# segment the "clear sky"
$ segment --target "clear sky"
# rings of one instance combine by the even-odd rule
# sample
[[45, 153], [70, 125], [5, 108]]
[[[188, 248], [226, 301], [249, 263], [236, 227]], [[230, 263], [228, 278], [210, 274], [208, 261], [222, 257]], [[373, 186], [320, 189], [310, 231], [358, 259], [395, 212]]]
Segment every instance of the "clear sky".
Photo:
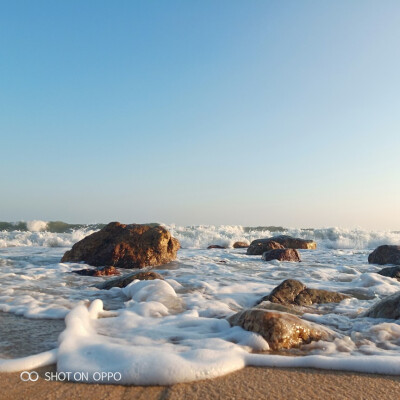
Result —
[[263, 1], [248, 0], [116, 1], [85, 0], [43, 1], [0, 0], [0, 221], [39, 219], [82, 223], [111, 221], [204, 224], [280, 225], [296, 227], [320, 227], [331, 226], [400, 229], [400, 4], [399, 0]]

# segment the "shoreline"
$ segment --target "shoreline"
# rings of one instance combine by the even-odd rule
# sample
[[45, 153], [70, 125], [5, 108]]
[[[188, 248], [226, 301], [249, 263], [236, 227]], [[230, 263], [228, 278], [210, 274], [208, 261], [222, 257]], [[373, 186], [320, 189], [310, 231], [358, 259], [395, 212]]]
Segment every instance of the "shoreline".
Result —
[[49, 367], [37, 369], [41, 377], [37, 382], [24, 382], [20, 380], [20, 373], [0, 373], [0, 390], [4, 399], [21, 399], [49, 400], [63, 398], [73, 399], [88, 398], [119, 400], [131, 399], [150, 400], [170, 400], [199, 399], [203, 400], [222, 399], [254, 400], [259, 399], [296, 399], [300, 398], [315, 399], [371, 399], [384, 398], [388, 400], [398, 400], [400, 388], [400, 376], [393, 376], [337, 371], [331, 371], [301, 368], [272, 368], [248, 367], [221, 377], [208, 380], [177, 384], [170, 386], [132, 386], [62, 382], [48, 382], [42, 378], [46, 371], [55, 371], [55, 364]]

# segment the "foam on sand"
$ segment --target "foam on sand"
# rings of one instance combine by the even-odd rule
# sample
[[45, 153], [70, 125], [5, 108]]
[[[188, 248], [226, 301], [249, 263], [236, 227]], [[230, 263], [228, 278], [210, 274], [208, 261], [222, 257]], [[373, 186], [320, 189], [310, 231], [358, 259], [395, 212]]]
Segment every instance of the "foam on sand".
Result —
[[[244, 349], [220, 338], [227, 335], [239, 339], [251, 338], [256, 335], [233, 328], [224, 320], [201, 319], [193, 312], [186, 313], [162, 318], [144, 317], [127, 310], [115, 318], [104, 318], [95, 320], [96, 315], [101, 314], [101, 301], [96, 301], [88, 308], [82, 304], [76, 307], [66, 318], [66, 329], [60, 337], [57, 368], [59, 372], [80, 372], [83, 366], [90, 376], [97, 372], [119, 372], [123, 378], [116, 383], [143, 385], [158, 384], [170, 384], [216, 377], [244, 367]], [[95, 326], [101, 332], [108, 332], [110, 336], [105, 336], [96, 332]], [[115, 338], [116, 328], [122, 333]], [[175, 344], [170, 342], [174, 338]]]
[[41, 367], [53, 364], [57, 361], [57, 349], [47, 351], [39, 354], [20, 358], [14, 359], [0, 359], [0, 372], [15, 372], [25, 370], [30, 370]]

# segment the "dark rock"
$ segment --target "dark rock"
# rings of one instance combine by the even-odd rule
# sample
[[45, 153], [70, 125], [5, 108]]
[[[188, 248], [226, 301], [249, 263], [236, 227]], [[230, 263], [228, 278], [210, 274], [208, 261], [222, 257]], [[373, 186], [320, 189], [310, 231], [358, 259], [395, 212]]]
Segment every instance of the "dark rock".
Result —
[[[316, 242], [299, 238], [294, 238], [290, 236], [284, 235], [279, 235], [271, 238], [254, 240], [250, 245], [247, 251], [247, 255], [260, 255], [264, 252], [270, 250], [278, 248], [303, 249], [316, 249]], [[276, 244], [268, 244], [272, 241], [279, 244], [283, 247], [276, 247], [275, 248]]]
[[152, 271], [146, 272], [141, 272], [124, 276], [116, 279], [112, 279], [105, 282], [97, 286], [98, 288], [108, 290], [114, 287], [122, 288], [127, 286], [135, 280], [153, 280], [157, 279], [164, 280], [163, 276], [157, 273]]
[[206, 248], [208, 249], [226, 249], [226, 247], [218, 245], [211, 245]]
[[336, 292], [329, 291], [325, 290], [315, 289], [309, 289], [307, 288], [297, 295], [295, 302], [298, 305], [302, 306], [306, 306], [314, 304], [338, 303], [347, 298], [349, 298], [349, 296]]
[[387, 297], [380, 301], [369, 309], [363, 316], [374, 318], [399, 319], [400, 319], [400, 291], [394, 294]]
[[246, 330], [258, 333], [267, 341], [272, 350], [288, 349], [309, 343], [312, 341], [329, 338], [328, 332], [318, 325], [309, 323], [301, 319], [294, 315], [283, 312], [275, 311], [269, 311], [253, 308], [238, 313], [232, 316], [228, 320], [232, 326], [239, 326]]
[[400, 246], [392, 245], [382, 245], [377, 248], [369, 255], [368, 260], [369, 263], [382, 265], [387, 264], [391, 264], [400, 265]]
[[294, 238], [290, 236], [284, 235], [281, 235], [273, 237], [270, 239], [282, 245], [286, 248], [297, 249], [316, 249], [317, 245], [313, 240], [309, 240], [298, 238]]
[[284, 249], [284, 247], [280, 244], [279, 243], [272, 240], [266, 239], [262, 239], [254, 241], [253, 241], [250, 245], [247, 250], [247, 255], [262, 255], [264, 252], [277, 249]]
[[106, 267], [95, 269], [84, 269], [73, 271], [71, 272], [83, 276], [94, 276], [96, 277], [103, 276], [120, 275], [119, 271], [113, 266], [108, 266], [110, 267]]
[[295, 304], [295, 298], [307, 287], [303, 283], [297, 280], [291, 279], [286, 279], [281, 284], [274, 288], [270, 294], [262, 300], [268, 300], [274, 303], [287, 304]]
[[400, 281], [400, 266], [396, 266], [394, 267], [388, 267], [384, 268], [378, 272], [377, 273], [383, 276], [394, 278]]
[[262, 298], [260, 302], [265, 301], [287, 305], [309, 306], [313, 304], [336, 303], [350, 297], [341, 293], [324, 290], [312, 289], [307, 288], [302, 282], [293, 279], [289, 279], [282, 282], [282, 283], [272, 290], [270, 294]]
[[81, 270], [77, 270], [70, 272], [76, 274], [83, 276], [93, 276], [94, 274], [97, 270], [95, 269], [79, 269]]
[[262, 258], [265, 261], [278, 260], [280, 261], [299, 262], [301, 261], [299, 253], [294, 249], [277, 249], [273, 250], [267, 251], [263, 253]]
[[242, 242], [238, 241], [240, 242], [236, 242], [233, 244], [233, 248], [247, 248], [249, 247], [249, 243], [245, 242]]
[[61, 262], [78, 262], [83, 261], [88, 264], [95, 266], [114, 266], [120, 268], [142, 268], [148, 266], [158, 266], [169, 262], [175, 259], [178, 250], [180, 246], [178, 240], [172, 237], [166, 229], [161, 226], [152, 226], [134, 224], [128, 225], [121, 224], [117, 222], [112, 222], [99, 231], [92, 234], [86, 237], [74, 245], [71, 250], [67, 251], [62, 258]]

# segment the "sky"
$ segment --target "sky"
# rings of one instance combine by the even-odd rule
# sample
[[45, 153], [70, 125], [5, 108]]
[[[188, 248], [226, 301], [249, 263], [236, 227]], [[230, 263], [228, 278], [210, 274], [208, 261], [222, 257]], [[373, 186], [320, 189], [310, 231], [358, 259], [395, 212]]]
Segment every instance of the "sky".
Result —
[[400, 2], [396, 0], [284, 0], [184, 0], [88, 1], [0, 0], [0, 221], [13, 221], [39, 219], [83, 223], [118, 221], [128, 223], [153, 221], [183, 225], [222, 224], [253, 226], [277, 225], [291, 227], [358, 227], [370, 229], [400, 229]]

